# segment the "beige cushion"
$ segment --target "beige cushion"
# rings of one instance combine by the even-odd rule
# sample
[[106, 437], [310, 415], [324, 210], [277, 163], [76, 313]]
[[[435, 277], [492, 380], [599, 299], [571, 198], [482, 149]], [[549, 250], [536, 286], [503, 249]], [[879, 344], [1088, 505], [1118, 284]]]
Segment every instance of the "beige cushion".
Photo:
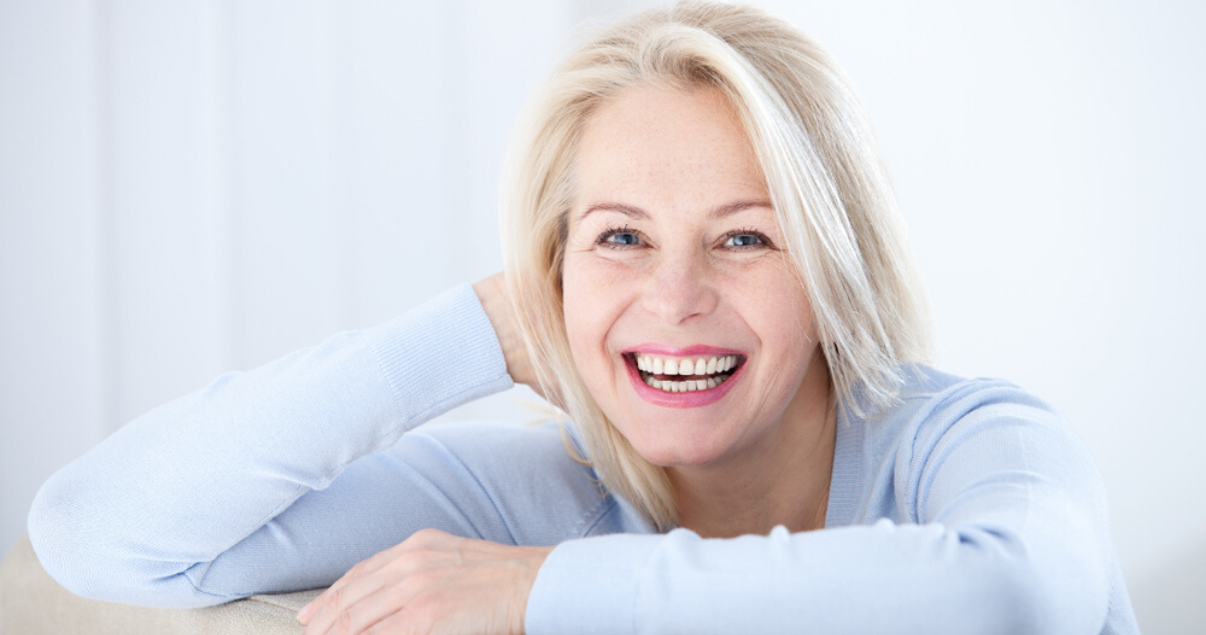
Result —
[[155, 609], [86, 599], [73, 594], [56, 583], [42, 568], [27, 537], [22, 537], [8, 554], [0, 568], [0, 633], [18, 635], [59, 635], [63, 634], [116, 635], [212, 634], [235, 635], [297, 635], [304, 629], [294, 618], [297, 612], [323, 589], [276, 595], [259, 595], [223, 605], [200, 609]]

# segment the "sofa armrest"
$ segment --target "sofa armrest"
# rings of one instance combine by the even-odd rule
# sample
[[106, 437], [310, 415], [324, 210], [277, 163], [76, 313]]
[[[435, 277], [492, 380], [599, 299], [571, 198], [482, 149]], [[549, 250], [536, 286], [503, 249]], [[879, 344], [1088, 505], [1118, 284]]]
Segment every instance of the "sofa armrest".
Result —
[[211, 635], [299, 635], [304, 629], [295, 619], [297, 611], [320, 593], [322, 589], [275, 595], [260, 595], [218, 606], [199, 609], [157, 609], [105, 602], [79, 597], [63, 588], [45, 572], [36, 557], [28, 538], [23, 536], [0, 564], [0, 633], [31, 635], [89, 634], [94, 635]]

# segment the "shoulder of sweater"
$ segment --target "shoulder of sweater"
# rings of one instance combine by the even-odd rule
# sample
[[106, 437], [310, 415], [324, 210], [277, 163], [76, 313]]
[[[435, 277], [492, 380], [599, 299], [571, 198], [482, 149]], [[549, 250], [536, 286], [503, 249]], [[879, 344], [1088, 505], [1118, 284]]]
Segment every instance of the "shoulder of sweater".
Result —
[[1056, 426], [1063, 428], [1062, 419], [1051, 406], [1013, 382], [1001, 379], [984, 377], [966, 378], [944, 372], [922, 364], [909, 364], [901, 367], [903, 382], [896, 403], [862, 420], [848, 414], [850, 423], [863, 426], [867, 440], [882, 452], [894, 447], [898, 450], [917, 450], [924, 453], [958, 425], [984, 421], [991, 416], [1006, 415], [1012, 419], [1046, 427]]
[[[927, 496], [927, 484], [940, 473], [957, 475], [970, 467], [973, 474], [985, 464], [1027, 466], [1030, 470], [1041, 469], [1051, 478], [1060, 478], [1063, 485], [1098, 496], [1095, 471], [1089, 452], [1062, 416], [1047, 404], [1011, 381], [991, 378], [963, 378], [915, 364], [902, 373], [905, 380], [897, 403], [865, 419], [846, 412], [843, 454], [857, 466], [846, 471], [846, 476], [863, 483], [862, 487], [890, 497], [902, 520], [922, 523], [926, 517], [921, 511]], [[963, 457], [952, 463], [951, 456]]]
[[934, 413], [951, 411], [970, 411], [989, 404], [1013, 404], [1053, 412], [1052, 407], [1022, 387], [1008, 380], [988, 377], [966, 378], [941, 371], [924, 364], [907, 364], [900, 367], [900, 373], [903, 380], [898, 397], [898, 402], [869, 418], [870, 422], [882, 418], [900, 419], [902, 415], [911, 418], [919, 412]]

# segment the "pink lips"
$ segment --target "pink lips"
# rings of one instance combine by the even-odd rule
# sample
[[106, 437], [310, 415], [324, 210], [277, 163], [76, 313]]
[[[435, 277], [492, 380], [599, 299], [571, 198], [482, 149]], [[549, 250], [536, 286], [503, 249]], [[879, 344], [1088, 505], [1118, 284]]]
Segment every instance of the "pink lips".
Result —
[[724, 397], [743, 374], [745, 363], [739, 365], [725, 382], [713, 388], [700, 391], [677, 393], [666, 392], [647, 385], [641, 377], [633, 356], [637, 354], [650, 354], [677, 357], [738, 355], [745, 357], [740, 351], [701, 345], [695, 345], [683, 348], [676, 348], [653, 344], [642, 344], [624, 352], [626, 366], [635, 391], [647, 402], [659, 406], [677, 408], [689, 408], [705, 406], [714, 403]]
[[675, 357], [706, 356], [739, 355], [744, 356], [743, 352], [732, 349], [726, 349], [703, 345], [694, 345], [682, 348], [676, 348], [650, 343], [636, 346], [624, 351], [624, 354], [632, 354], [641, 353]]

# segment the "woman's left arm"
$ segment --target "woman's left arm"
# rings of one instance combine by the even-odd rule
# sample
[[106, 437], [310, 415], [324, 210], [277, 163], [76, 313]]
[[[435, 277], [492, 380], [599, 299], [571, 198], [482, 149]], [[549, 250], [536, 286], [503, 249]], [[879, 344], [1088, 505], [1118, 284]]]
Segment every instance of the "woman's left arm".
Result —
[[[1110, 600], [1112, 551], [1108, 536], [1103, 489], [1089, 454], [1055, 414], [1033, 398], [1011, 402], [996, 401], [968, 409], [941, 426], [922, 427], [885, 458], [864, 457], [891, 471], [879, 478], [900, 517], [871, 524], [792, 534], [780, 526], [768, 535], [708, 540], [682, 529], [662, 536], [614, 535], [572, 541], [559, 545], [546, 561], [532, 591], [527, 610], [527, 633], [800, 633], [1027, 633], [1094, 634], [1102, 632]], [[932, 411], [926, 416], [941, 421], [945, 413]]]

